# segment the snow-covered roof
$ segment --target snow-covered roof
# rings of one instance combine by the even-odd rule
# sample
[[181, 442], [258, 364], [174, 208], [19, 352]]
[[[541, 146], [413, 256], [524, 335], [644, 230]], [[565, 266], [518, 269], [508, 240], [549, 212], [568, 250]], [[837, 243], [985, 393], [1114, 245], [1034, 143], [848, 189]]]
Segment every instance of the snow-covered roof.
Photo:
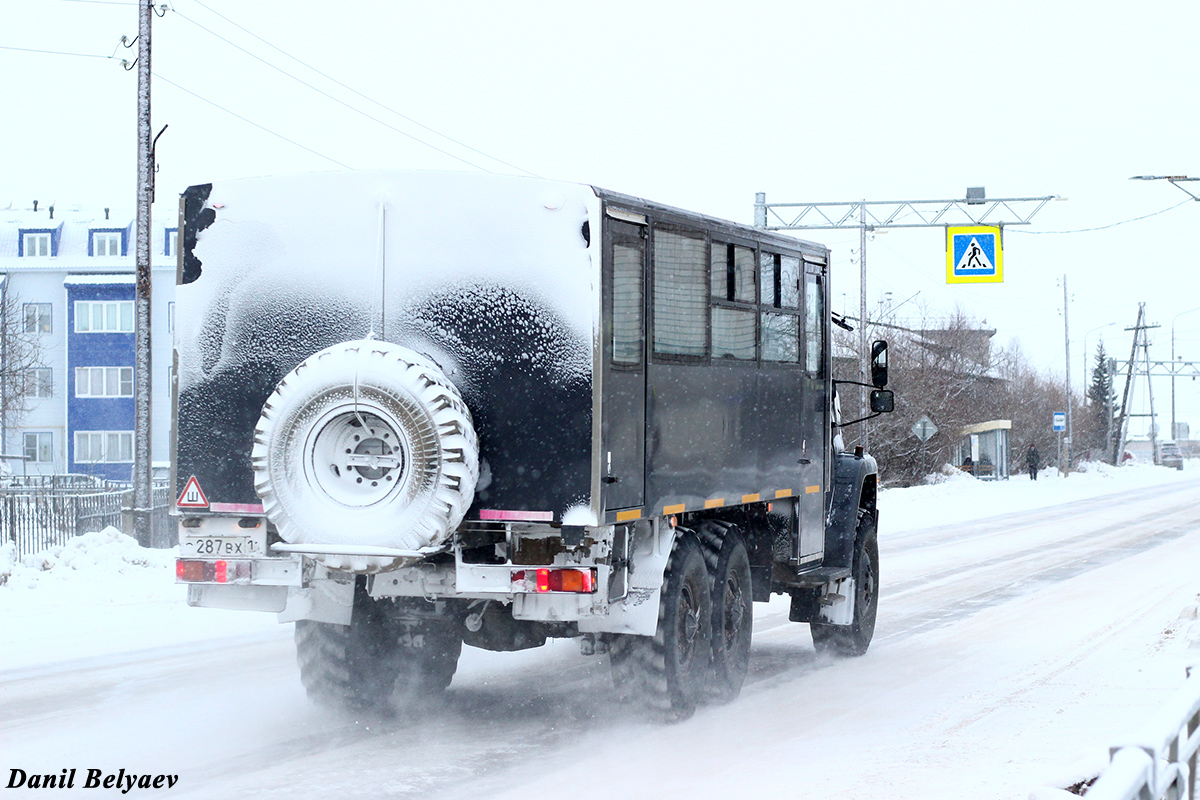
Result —
[[77, 274], [68, 275], [63, 281], [64, 285], [131, 285], [135, 283], [135, 276], [131, 274], [123, 274], [119, 275], [109, 274], [81, 275]]
[[1011, 420], [993, 420], [964, 427], [960, 431], [960, 435], [964, 436], [974, 434], [982, 433], [995, 430], [1009, 430], [1012, 426]]

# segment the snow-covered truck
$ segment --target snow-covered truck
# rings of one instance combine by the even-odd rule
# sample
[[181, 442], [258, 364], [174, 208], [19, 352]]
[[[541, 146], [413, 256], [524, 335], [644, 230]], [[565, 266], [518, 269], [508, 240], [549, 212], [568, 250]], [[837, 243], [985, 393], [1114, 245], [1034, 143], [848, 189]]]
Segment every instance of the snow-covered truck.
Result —
[[[550, 637], [577, 637], [585, 653], [607, 653], [618, 689], [669, 716], [687, 716], [699, 703], [736, 697], [748, 670], [754, 602], [789, 593], [792, 620], [809, 624], [818, 650], [861, 655], [873, 636], [878, 596], [877, 463], [860, 449], [842, 452], [831, 368], [828, 251], [822, 246], [583, 185], [488, 175], [351, 172], [194, 185], [181, 196], [175, 329], [173, 478], [181, 527], [177, 578], [194, 606], [268, 611], [294, 623], [300, 675], [311, 698], [335, 706], [364, 707], [440, 692], [451, 682], [463, 644], [502, 652], [540, 646]], [[886, 384], [886, 343], [875, 343], [872, 386]], [[891, 392], [874, 388], [871, 410], [890, 410]]]

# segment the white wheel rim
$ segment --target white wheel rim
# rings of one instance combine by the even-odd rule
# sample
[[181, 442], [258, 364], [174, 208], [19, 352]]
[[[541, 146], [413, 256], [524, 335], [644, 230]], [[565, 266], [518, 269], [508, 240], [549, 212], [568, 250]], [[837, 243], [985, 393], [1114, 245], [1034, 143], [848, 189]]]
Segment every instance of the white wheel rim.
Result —
[[412, 451], [401, 425], [372, 403], [344, 404], [326, 410], [312, 427], [304, 445], [305, 474], [310, 485], [335, 502], [350, 508], [363, 508], [381, 503], [401, 493], [409, 474], [407, 454]]

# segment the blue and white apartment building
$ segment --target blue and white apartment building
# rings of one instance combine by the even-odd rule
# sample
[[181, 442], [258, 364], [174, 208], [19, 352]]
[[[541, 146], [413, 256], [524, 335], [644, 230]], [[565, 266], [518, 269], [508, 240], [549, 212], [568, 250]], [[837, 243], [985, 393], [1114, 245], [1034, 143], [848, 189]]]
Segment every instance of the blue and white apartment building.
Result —
[[[0, 292], [6, 301], [1, 306], [19, 317], [0, 328], [36, 338], [41, 348], [41, 365], [9, 376], [0, 389], [5, 398], [21, 397], [23, 401], [0, 420], [0, 460], [8, 464], [14, 474], [86, 474], [117, 481], [130, 481], [133, 469], [135, 346], [134, 342], [135, 234], [133, 220], [110, 218], [109, 208], [95, 213], [33, 205], [27, 208], [0, 209]], [[151, 366], [152, 417], [151, 450], [156, 473], [169, 464], [171, 413], [171, 377], [177, 230], [174, 217], [152, 229]]]

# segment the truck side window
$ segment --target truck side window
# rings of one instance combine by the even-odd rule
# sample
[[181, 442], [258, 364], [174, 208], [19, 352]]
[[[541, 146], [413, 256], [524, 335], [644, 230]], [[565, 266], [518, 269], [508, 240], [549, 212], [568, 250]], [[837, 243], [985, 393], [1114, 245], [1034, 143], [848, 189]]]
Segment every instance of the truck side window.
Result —
[[614, 364], [639, 365], [642, 359], [643, 272], [644, 266], [643, 246], [617, 243], [613, 247], [612, 298], [613, 319], [612, 324], [612, 360]]
[[659, 354], [703, 357], [707, 354], [708, 304], [707, 243], [702, 233], [669, 231], [657, 227], [654, 231], [653, 301], [654, 351]]
[[805, 274], [805, 371], [814, 376], [821, 376], [823, 371], [822, 355], [825, 333], [823, 283], [819, 274]]
[[757, 315], [755, 307], [754, 251], [749, 248], [714, 241], [711, 248], [712, 330], [712, 354], [714, 359], [755, 360], [757, 353]]
[[799, 298], [799, 259], [763, 251], [759, 254], [759, 278], [762, 327], [762, 357], [764, 361], [788, 363], [800, 363], [800, 329], [798, 312]]

